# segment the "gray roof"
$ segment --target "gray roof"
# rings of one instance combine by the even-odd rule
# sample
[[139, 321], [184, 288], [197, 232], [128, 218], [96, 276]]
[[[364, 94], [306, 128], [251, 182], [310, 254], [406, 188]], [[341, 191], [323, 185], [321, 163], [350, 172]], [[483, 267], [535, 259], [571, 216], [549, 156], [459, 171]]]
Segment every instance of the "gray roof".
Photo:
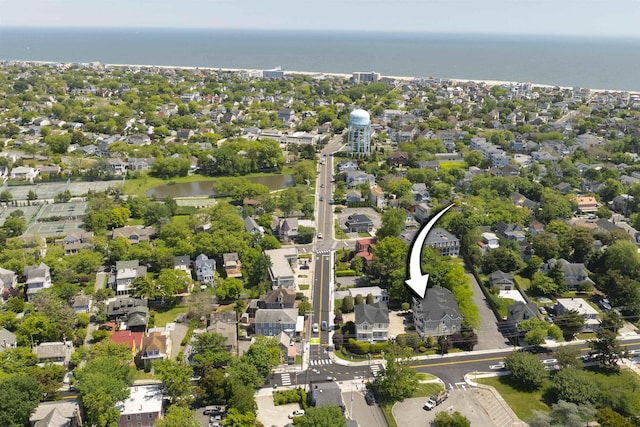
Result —
[[15, 272], [2, 268], [0, 268], [0, 287], [12, 287], [15, 275]]
[[177, 266], [182, 266], [182, 265], [186, 266], [190, 266], [191, 262], [190, 256], [186, 255], [184, 256], [178, 256], [174, 257], [174, 265]]
[[107, 314], [109, 317], [125, 315], [126, 314], [133, 311], [135, 307], [143, 307], [147, 308], [147, 300], [138, 298], [124, 297], [120, 298], [117, 298], [109, 303], [107, 307]]
[[521, 301], [517, 301], [513, 304], [507, 307], [507, 322], [517, 322], [529, 319], [538, 317], [537, 312], [537, 305], [534, 303], [528, 303], [526, 304]]
[[66, 357], [70, 343], [70, 341], [68, 345], [63, 342], [46, 342], [34, 347], [34, 353], [37, 355], [38, 359], [46, 359], [62, 357]]
[[286, 308], [284, 309], [260, 309], [256, 312], [255, 319], [256, 324], [274, 323], [283, 324], [297, 323], [298, 309], [294, 308]]
[[320, 408], [326, 406], [333, 406], [344, 407], [341, 391], [338, 385], [334, 382], [325, 382], [321, 383], [314, 383], [311, 391], [315, 400], [315, 407]]
[[353, 214], [349, 216], [347, 220], [347, 224], [355, 225], [356, 224], [373, 224], [371, 219], [367, 216], [363, 214]]
[[2, 349], [6, 347], [11, 347], [15, 346], [17, 341], [16, 339], [16, 335], [6, 329], [2, 328], [4, 329], [0, 329], [0, 349]]
[[458, 238], [454, 235], [446, 230], [442, 228], [437, 227], [432, 229], [428, 234], [424, 244], [427, 245], [433, 244], [441, 242], [459, 242]]
[[[31, 425], [35, 426], [60, 427], [66, 426], [66, 424], [61, 424], [62, 419], [69, 420], [78, 416], [79, 412], [79, 405], [77, 400], [60, 400], [62, 401], [41, 402], [37, 407], [29, 419]], [[55, 415], [51, 415], [53, 411]], [[41, 420], [45, 423], [40, 423]]]
[[451, 291], [445, 288], [435, 287], [428, 289], [423, 300], [420, 302], [425, 316], [425, 320], [438, 321], [448, 316], [454, 319], [461, 317], [458, 307], [458, 305]]
[[378, 303], [368, 304], [359, 304], [354, 306], [355, 316], [355, 324], [357, 325], [365, 322], [369, 324], [385, 323], [389, 324], [389, 311], [385, 302], [379, 302]]
[[500, 283], [509, 283], [513, 284], [514, 282], [513, 276], [511, 274], [500, 271], [502, 270], [497, 270], [489, 275], [489, 280], [492, 285]]

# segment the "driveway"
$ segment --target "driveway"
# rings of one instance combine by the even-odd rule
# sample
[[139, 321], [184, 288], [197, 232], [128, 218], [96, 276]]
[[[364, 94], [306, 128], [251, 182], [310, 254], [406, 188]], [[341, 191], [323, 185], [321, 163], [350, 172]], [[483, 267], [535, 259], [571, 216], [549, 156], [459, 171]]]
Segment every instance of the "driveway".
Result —
[[181, 342], [187, 332], [189, 326], [187, 322], [183, 323], [179, 323], [171, 322], [172, 323], [167, 323], [166, 328], [170, 333], [172, 347], [171, 348], [171, 359], [175, 360], [178, 354], [181, 350]]
[[431, 422], [435, 419], [436, 414], [443, 411], [458, 412], [467, 417], [470, 421], [471, 426], [484, 426], [488, 427], [496, 425], [486, 412], [471, 390], [450, 390], [450, 397], [430, 412], [422, 408], [427, 399], [426, 397], [408, 399], [402, 402], [397, 403], [393, 408], [393, 414], [398, 426], [431, 426]]
[[358, 423], [359, 426], [374, 427], [386, 427], [387, 425], [381, 410], [377, 404], [369, 406], [364, 399], [364, 393], [361, 389], [356, 391], [348, 392], [342, 392], [343, 402], [345, 402], [347, 414]]
[[510, 345], [503, 335], [498, 330], [497, 320], [486, 299], [479, 285], [472, 274], [467, 273], [472, 285], [474, 304], [478, 307], [480, 319], [480, 326], [477, 331], [478, 339], [478, 343], [473, 350], [484, 350], [504, 348], [510, 347]]

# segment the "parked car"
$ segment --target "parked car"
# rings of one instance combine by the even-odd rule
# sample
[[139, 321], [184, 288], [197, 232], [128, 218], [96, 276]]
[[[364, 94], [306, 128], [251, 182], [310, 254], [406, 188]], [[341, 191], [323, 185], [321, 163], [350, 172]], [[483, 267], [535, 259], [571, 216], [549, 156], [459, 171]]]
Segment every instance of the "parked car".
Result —
[[181, 323], [185, 321], [186, 315], [184, 314], [180, 314], [175, 318], [175, 322], [177, 323]]
[[293, 419], [294, 417], [306, 415], [304, 409], [297, 409], [290, 413], [288, 416], [289, 419]]
[[101, 330], [111, 331], [113, 330], [113, 326], [109, 325], [100, 325], [98, 329]]
[[300, 269], [303, 270], [309, 270], [310, 268], [309, 264], [302, 264], [304, 265], [300, 266]]
[[376, 400], [375, 397], [371, 391], [368, 391], [365, 395], [365, 400], [368, 405], [372, 405], [376, 404]]
[[323, 331], [327, 331], [328, 329], [328, 325], [327, 321], [323, 320], [321, 323], [321, 330]]
[[318, 323], [313, 323], [312, 328], [312, 333], [318, 333], [319, 329]]

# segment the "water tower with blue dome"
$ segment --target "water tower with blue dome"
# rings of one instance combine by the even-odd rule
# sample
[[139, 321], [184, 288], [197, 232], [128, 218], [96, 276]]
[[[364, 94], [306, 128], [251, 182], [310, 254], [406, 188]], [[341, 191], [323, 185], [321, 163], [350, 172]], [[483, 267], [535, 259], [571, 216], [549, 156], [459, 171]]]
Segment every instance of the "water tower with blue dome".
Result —
[[350, 112], [348, 134], [348, 142], [349, 150], [352, 155], [356, 155], [360, 154], [369, 155], [371, 152], [371, 125], [369, 113], [361, 109], [356, 109]]

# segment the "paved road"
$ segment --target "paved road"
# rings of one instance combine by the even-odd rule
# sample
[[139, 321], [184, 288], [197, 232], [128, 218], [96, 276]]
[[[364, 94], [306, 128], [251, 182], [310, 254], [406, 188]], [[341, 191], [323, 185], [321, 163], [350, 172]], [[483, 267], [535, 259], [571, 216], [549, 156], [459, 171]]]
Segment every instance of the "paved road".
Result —
[[[309, 327], [314, 323], [321, 325], [324, 320], [330, 326], [333, 322], [333, 303], [332, 298], [333, 292], [332, 285], [333, 281], [331, 264], [332, 260], [331, 251], [335, 242], [333, 238], [333, 207], [329, 202], [332, 196], [333, 157], [330, 155], [340, 149], [342, 137], [337, 135], [321, 152], [316, 192], [316, 223], [318, 236], [315, 240], [312, 251], [316, 253], [312, 294], [313, 313], [309, 323]], [[309, 335], [312, 339], [310, 347], [310, 361], [329, 360], [325, 350], [329, 342], [329, 331], [320, 330], [318, 334], [314, 334], [309, 331]]]
[[484, 350], [506, 348], [510, 346], [509, 342], [505, 338], [498, 330], [498, 325], [497, 320], [486, 299], [479, 285], [472, 274], [468, 273], [467, 275], [471, 280], [474, 304], [478, 307], [480, 318], [480, 326], [477, 331], [478, 339], [478, 343], [474, 349], [477, 350]]

